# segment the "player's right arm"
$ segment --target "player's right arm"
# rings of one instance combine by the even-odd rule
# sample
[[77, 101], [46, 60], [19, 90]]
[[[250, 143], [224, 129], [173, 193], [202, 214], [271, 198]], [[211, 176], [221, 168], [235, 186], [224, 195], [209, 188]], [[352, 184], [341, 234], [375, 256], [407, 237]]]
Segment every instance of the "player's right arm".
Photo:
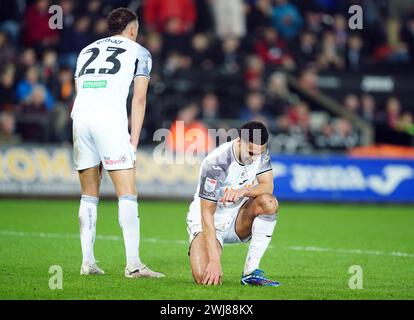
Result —
[[216, 212], [219, 192], [221, 184], [225, 179], [225, 173], [221, 167], [214, 160], [203, 162], [201, 169], [199, 191], [201, 214], [202, 229], [205, 239], [208, 261], [204, 276], [202, 283], [208, 285], [215, 284], [220, 284], [222, 272], [221, 271], [220, 253], [216, 237], [216, 232], [214, 218]]
[[221, 283], [222, 270], [221, 269], [220, 253], [217, 246], [216, 233], [214, 221], [214, 215], [217, 207], [217, 203], [208, 200], [200, 199], [201, 203], [201, 216], [203, 235], [205, 239], [207, 254], [208, 258], [208, 262], [202, 283], [206, 285], [216, 285]]

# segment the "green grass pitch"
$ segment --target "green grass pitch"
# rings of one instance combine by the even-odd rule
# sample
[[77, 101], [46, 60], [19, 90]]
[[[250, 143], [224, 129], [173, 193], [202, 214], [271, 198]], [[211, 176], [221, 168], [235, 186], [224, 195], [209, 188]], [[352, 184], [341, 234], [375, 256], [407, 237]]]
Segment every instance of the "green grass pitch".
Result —
[[[222, 287], [202, 287], [193, 284], [189, 269], [187, 236], [185, 219], [188, 202], [174, 202], [140, 201], [141, 233], [141, 258], [149, 267], [167, 274], [165, 279], [128, 279], [123, 276], [124, 266], [124, 250], [121, 231], [118, 224], [116, 201], [101, 201], [98, 210], [97, 237], [95, 251], [99, 264], [106, 272], [105, 276], [80, 277], [79, 273], [81, 258], [77, 212], [78, 200], [10, 200], [0, 199], [0, 299], [7, 299], [188, 299], [351, 299], [414, 299], [414, 207], [374, 205], [309, 204], [282, 203], [277, 228], [270, 247], [263, 258], [261, 266], [269, 277], [282, 283], [281, 287], [244, 287], [239, 284], [248, 245], [226, 245], [223, 252], [222, 265], [224, 274]], [[53, 290], [49, 289], [49, 267], [57, 264], [63, 269], [63, 290]], [[349, 286], [349, 268], [353, 265], [361, 265], [363, 273], [363, 289], [351, 290]]]

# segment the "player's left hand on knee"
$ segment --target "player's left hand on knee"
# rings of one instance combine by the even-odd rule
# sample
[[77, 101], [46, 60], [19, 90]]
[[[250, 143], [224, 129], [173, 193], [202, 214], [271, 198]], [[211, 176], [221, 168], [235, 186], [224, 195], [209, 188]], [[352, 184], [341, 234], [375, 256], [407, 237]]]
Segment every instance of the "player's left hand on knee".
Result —
[[238, 201], [239, 199], [244, 197], [246, 193], [246, 189], [244, 188], [235, 190], [229, 189], [225, 191], [223, 197], [218, 201], [223, 202], [223, 205], [226, 206], [226, 202], [232, 202], [234, 203]]

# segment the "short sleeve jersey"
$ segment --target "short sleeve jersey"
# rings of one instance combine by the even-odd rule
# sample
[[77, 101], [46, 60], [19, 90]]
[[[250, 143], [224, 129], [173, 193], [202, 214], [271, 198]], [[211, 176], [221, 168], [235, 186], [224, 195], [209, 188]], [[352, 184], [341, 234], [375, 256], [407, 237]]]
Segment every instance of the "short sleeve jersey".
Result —
[[224, 213], [237, 210], [241, 207], [245, 199], [240, 199], [237, 203], [231, 204], [227, 204], [225, 208], [222, 203], [217, 201], [223, 196], [226, 189], [238, 189], [253, 186], [256, 182], [257, 176], [272, 170], [270, 158], [268, 151], [265, 152], [252, 163], [248, 165], [241, 164], [234, 153], [234, 140], [223, 144], [219, 147], [211, 152], [203, 161], [201, 165], [198, 185], [190, 210], [199, 209], [200, 205], [200, 199], [202, 199], [218, 203], [216, 214]]
[[152, 66], [152, 61], [150, 52], [145, 48], [137, 43], [123, 36], [110, 36], [96, 41], [84, 48], [78, 56], [76, 70], [74, 75], [77, 85], [77, 94], [72, 112], [72, 116], [79, 111], [95, 109], [98, 112], [110, 112], [115, 115], [120, 115], [125, 118], [126, 116], [126, 103], [131, 83], [135, 77], [141, 76], [149, 78]]

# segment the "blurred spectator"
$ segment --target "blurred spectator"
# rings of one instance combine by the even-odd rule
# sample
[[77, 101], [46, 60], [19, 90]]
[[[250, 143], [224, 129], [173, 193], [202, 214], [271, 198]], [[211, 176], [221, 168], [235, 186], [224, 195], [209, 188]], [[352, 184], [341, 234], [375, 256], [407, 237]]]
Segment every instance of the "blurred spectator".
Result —
[[321, 134], [316, 136], [315, 145], [319, 148], [324, 149], [329, 148], [335, 150], [340, 150], [349, 149], [357, 146], [358, 142], [358, 136], [356, 132], [352, 129], [352, 125], [348, 119], [339, 118], [334, 120], [332, 124], [325, 124], [321, 129]]
[[396, 129], [402, 132], [409, 133], [407, 134], [414, 135], [414, 130], [413, 115], [411, 112], [407, 111], [401, 115], [401, 116], [397, 124]]
[[25, 141], [36, 142], [45, 142], [49, 141], [51, 128], [53, 123], [50, 119], [48, 112], [49, 110], [47, 105], [48, 93], [43, 85], [36, 84], [31, 87], [30, 93], [18, 107], [18, 120], [19, 132]]
[[211, 6], [210, 0], [194, 0], [195, 4], [197, 15], [194, 27], [194, 32], [199, 33], [213, 33], [214, 29], [214, 25], [213, 10]]
[[90, 0], [83, 3], [86, 5], [86, 14], [93, 22], [97, 21], [100, 16], [101, 16], [102, 6], [102, 1], [100, 0]]
[[319, 12], [311, 10], [306, 12], [306, 29], [313, 33], [314, 34], [318, 37], [320, 36], [324, 29], [324, 26], [322, 22], [322, 14]]
[[89, 31], [91, 24], [91, 18], [85, 15], [76, 19], [73, 28], [66, 28], [62, 30], [62, 37], [63, 41], [60, 42], [59, 49], [59, 61], [61, 65], [66, 65], [70, 66], [74, 70], [76, 67], [76, 63], [77, 57], [79, 53], [85, 46], [89, 45], [92, 40], [91, 35]]
[[10, 37], [12, 42], [16, 44], [19, 42], [20, 22], [22, 10], [24, 3], [14, 0], [2, 0], [0, 3], [0, 31], [4, 32]]
[[198, 104], [190, 103], [180, 110], [176, 119], [173, 123], [170, 129], [170, 133], [167, 139], [167, 144], [170, 149], [176, 152], [184, 152], [188, 151], [192, 152], [196, 152], [204, 154], [213, 148], [214, 148], [214, 141], [210, 137], [208, 133], [208, 129], [203, 122], [196, 119], [199, 112]]
[[219, 119], [219, 112], [220, 107], [219, 100], [216, 94], [211, 92], [203, 96], [201, 104], [201, 116], [202, 120], [207, 121], [209, 121]]
[[299, 11], [296, 6], [292, 4], [287, 0], [275, 0], [276, 3], [273, 9], [272, 18], [273, 25], [279, 32], [282, 37], [288, 40], [292, 40], [298, 36], [299, 32], [303, 25], [303, 19]]
[[70, 137], [71, 132], [69, 122], [70, 124], [70, 114], [73, 104], [75, 97], [75, 89], [73, 80], [73, 73], [70, 67], [62, 67], [59, 71], [57, 79], [57, 86], [53, 87], [55, 88], [54, 96], [57, 100], [57, 102], [51, 113], [51, 117], [53, 121], [51, 132], [51, 139], [56, 142], [61, 142], [70, 141], [71, 135]]
[[343, 15], [337, 14], [334, 18], [334, 32], [336, 40], [336, 44], [339, 49], [341, 50], [345, 48], [347, 42], [348, 34], [348, 28], [347, 21]]
[[73, 80], [73, 73], [71, 68], [67, 66], [62, 66], [59, 70], [54, 83], [50, 86], [52, 95], [56, 100], [57, 102], [64, 103], [69, 108], [73, 102], [75, 97], [75, 84]]
[[343, 102], [344, 108], [347, 111], [351, 113], [356, 115], [357, 114], [360, 112], [360, 102], [358, 96], [354, 94], [350, 94], [346, 95]]
[[15, 108], [14, 106], [16, 103], [15, 90], [14, 86], [15, 80], [15, 68], [13, 64], [10, 64], [3, 68], [3, 69], [0, 73], [0, 112], [6, 110], [11, 111]]
[[15, 124], [16, 126], [15, 118], [13, 114], [9, 112], [0, 112], [0, 145], [8, 144], [13, 145], [20, 143], [20, 139], [21, 140], [19, 136], [15, 134]]
[[174, 52], [172, 52], [167, 58], [164, 64], [164, 67], [163, 72], [166, 77], [177, 80], [177, 77], [179, 74], [183, 75], [191, 73], [191, 58], [187, 56]]
[[160, 34], [154, 32], [149, 34], [148, 35], [146, 41], [146, 46], [149, 51], [150, 51], [152, 57], [152, 61], [151, 80], [149, 80], [153, 83], [158, 81], [161, 73], [163, 60], [161, 60], [162, 56], [163, 43]]
[[182, 34], [193, 30], [197, 14], [195, 5], [193, 0], [176, 0], [172, 1], [164, 0], [145, 0], [144, 5], [144, 21], [147, 31], [153, 31], [164, 32], [173, 28], [176, 34]]
[[298, 98], [290, 92], [288, 88], [287, 83], [286, 74], [279, 72], [275, 72], [269, 77], [267, 89], [266, 100], [265, 104], [266, 106], [266, 110], [268, 110], [274, 115], [279, 115], [287, 113], [289, 107], [290, 107], [298, 102]]
[[18, 76], [17, 78], [20, 78], [24, 76], [24, 74], [29, 67], [35, 65], [37, 62], [37, 58], [35, 52], [32, 48], [25, 48], [18, 58], [18, 62], [17, 66], [18, 68], [17, 72]]
[[71, 28], [73, 25], [75, 21], [74, 8], [75, 10], [75, 4], [73, 0], [61, 0], [59, 3], [62, 9], [63, 15], [63, 28]]
[[53, 50], [46, 50], [43, 55], [42, 64], [41, 62], [40, 69], [40, 82], [45, 84], [48, 88], [51, 88], [57, 80], [57, 76], [59, 71], [59, 67], [57, 61], [58, 58], [56, 52]]
[[363, 39], [358, 35], [354, 34], [349, 37], [346, 50], [346, 54], [345, 58], [346, 60], [346, 65], [349, 70], [355, 71], [359, 71], [363, 69], [365, 67], [366, 63], [364, 60], [363, 51]]
[[[23, 110], [32, 108], [37, 112], [44, 108], [45, 113], [46, 112], [54, 108], [54, 100], [51, 94], [47, 88], [39, 82], [38, 66], [34, 65], [34, 66], [28, 68], [25, 75], [25, 78], [20, 81], [17, 86], [16, 91], [17, 98], [19, 103], [23, 106]], [[38, 89], [35, 91], [34, 89]]]
[[385, 111], [386, 109], [386, 122], [389, 127], [393, 129], [397, 129], [398, 125], [400, 119], [401, 109], [400, 101], [395, 97], [391, 97], [387, 99]]
[[282, 114], [276, 118], [276, 124], [275, 131], [278, 133], [290, 134], [290, 129], [292, 128], [290, 122], [289, 117], [286, 112], [286, 114]]
[[[17, 109], [22, 113], [34, 113], [32, 114], [41, 113], [46, 114], [49, 110], [51, 104], [47, 100], [51, 95], [46, 91], [45, 87], [39, 84], [35, 84], [31, 86], [30, 90], [24, 98], [20, 100], [20, 104]], [[18, 92], [22, 87], [18, 85]]]
[[213, 10], [215, 26], [216, 35], [221, 39], [231, 36], [238, 38], [244, 37], [246, 33], [246, 19], [244, 9], [244, 5], [243, 0], [212, 0], [211, 3]]
[[259, 56], [255, 55], [250, 55], [246, 60], [246, 64], [244, 78], [245, 78], [246, 86], [248, 90], [259, 90], [263, 87], [264, 69], [265, 69], [263, 61], [261, 60]]
[[256, 52], [262, 59], [266, 64], [275, 67], [280, 66], [284, 66], [288, 67], [292, 66], [293, 61], [289, 55], [287, 46], [283, 39], [280, 39], [278, 33], [275, 29], [271, 28], [266, 28], [263, 35], [263, 39], [257, 41], [255, 46]]
[[411, 58], [411, 61], [414, 61], [414, 13], [404, 24], [403, 28], [401, 30], [401, 40], [408, 46]]
[[16, 51], [13, 45], [9, 42], [8, 35], [4, 32], [0, 32], [0, 69], [5, 65], [10, 63], [14, 61], [15, 57]]
[[312, 66], [306, 68], [302, 70], [299, 76], [299, 83], [302, 87], [303, 88], [312, 92], [316, 92], [318, 91], [318, 87], [317, 83], [318, 77], [317, 70], [313, 67]]
[[191, 36], [190, 32], [182, 32], [180, 26], [180, 20], [176, 17], [171, 17], [166, 23], [163, 34], [162, 32], [163, 42], [163, 52], [164, 56], [165, 56], [172, 52], [177, 52], [181, 54], [184, 54], [188, 55], [190, 50], [189, 48], [191, 43]]
[[393, 49], [392, 53], [388, 58], [388, 62], [398, 67], [407, 65], [411, 62], [410, 58], [409, 49], [406, 43], [400, 41], [397, 45], [392, 48]]
[[99, 17], [93, 25], [93, 29], [92, 32], [93, 36], [93, 40], [98, 40], [104, 38], [108, 36], [107, 28], [107, 24], [106, 17]]
[[380, 4], [377, 4], [375, 0], [365, 0], [360, 2], [364, 13], [363, 17], [364, 21], [364, 26], [363, 30], [364, 34], [364, 38], [372, 47], [384, 45], [386, 43], [385, 26], [384, 22], [385, 18], [382, 16], [381, 11]]
[[297, 127], [301, 129], [301, 131], [304, 135], [308, 135], [310, 127], [310, 115], [309, 106], [305, 103], [302, 101], [298, 103], [293, 107], [294, 108], [289, 109], [288, 113], [289, 119], [290, 124]]
[[62, 67], [59, 71], [59, 73], [56, 78], [56, 81], [52, 87], [52, 91], [53, 95], [56, 99], [56, 103], [53, 109], [49, 112], [51, 121], [49, 133], [51, 142], [69, 142], [71, 137], [70, 119], [70, 115], [75, 97], [75, 88], [73, 80], [73, 73], [71, 68], [67, 67]]
[[171, 77], [184, 66], [182, 62], [183, 60], [182, 56], [177, 53], [173, 52], [166, 59], [164, 65], [163, 73], [168, 77]]
[[272, 22], [272, 0], [258, 0], [251, 4], [247, 8], [247, 29], [249, 34], [253, 34], [257, 35], [261, 33], [264, 29], [271, 26]]
[[210, 40], [207, 35], [202, 33], [198, 33], [193, 36], [192, 41], [191, 49], [191, 53], [190, 53], [194, 67], [203, 70], [211, 70], [214, 66], [214, 62], [213, 60], [214, 56], [211, 49]]
[[376, 102], [373, 96], [369, 94], [364, 94], [361, 98], [361, 115], [363, 119], [370, 123], [375, 123], [373, 122], [377, 121], [377, 116], [376, 111], [377, 113], [376, 106]]
[[259, 92], [250, 92], [246, 98], [246, 104], [245, 108], [241, 111], [240, 115], [240, 119], [246, 121], [259, 121], [267, 125], [268, 121], [268, 117], [264, 110], [264, 101], [265, 103], [264, 96]]
[[243, 54], [240, 49], [240, 40], [233, 36], [227, 36], [222, 42], [222, 50], [220, 54], [219, 62], [223, 71], [223, 72], [231, 74], [238, 73], [240, 72], [242, 67], [244, 58]]
[[331, 147], [336, 148], [343, 148], [348, 149], [356, 146], [358, 142], [358, 138], [357, 134], [353, 130], [351, 122], [348, 120], [343, 118], [339, 118], [334, 121], [334, 133], [331, 139]]
[[301, 33], [300, 37], [299, 42], [295, 44], [294, 49], [294, 53], [295, 61], [298, 66], [298, 68], [302, 68], [307, 66], [311, 61], [314, 61], [316, 53], [317, 45], [317, 40], [315, 36], [312, 32], [306, 30]]
[[58, 44], [59, 37], [58, 30], [49, 28], [49, 20], [51, 16], [48, 12], [50, 3], [49, 0], [37, 0], [26, 10], [24, 17], [24, 24], [23, 41], [26, 46], [30, 46], [36, 49], [41, 50], [46, 47]]
[[328, 31], [323, 34], [323, 38], [320, 52], [318, 56], [318, 66], [323, 70], [342, 70], [345, 64], [340, 51], [336, 44], [336, 41], [334, 33], [330, 31]]

